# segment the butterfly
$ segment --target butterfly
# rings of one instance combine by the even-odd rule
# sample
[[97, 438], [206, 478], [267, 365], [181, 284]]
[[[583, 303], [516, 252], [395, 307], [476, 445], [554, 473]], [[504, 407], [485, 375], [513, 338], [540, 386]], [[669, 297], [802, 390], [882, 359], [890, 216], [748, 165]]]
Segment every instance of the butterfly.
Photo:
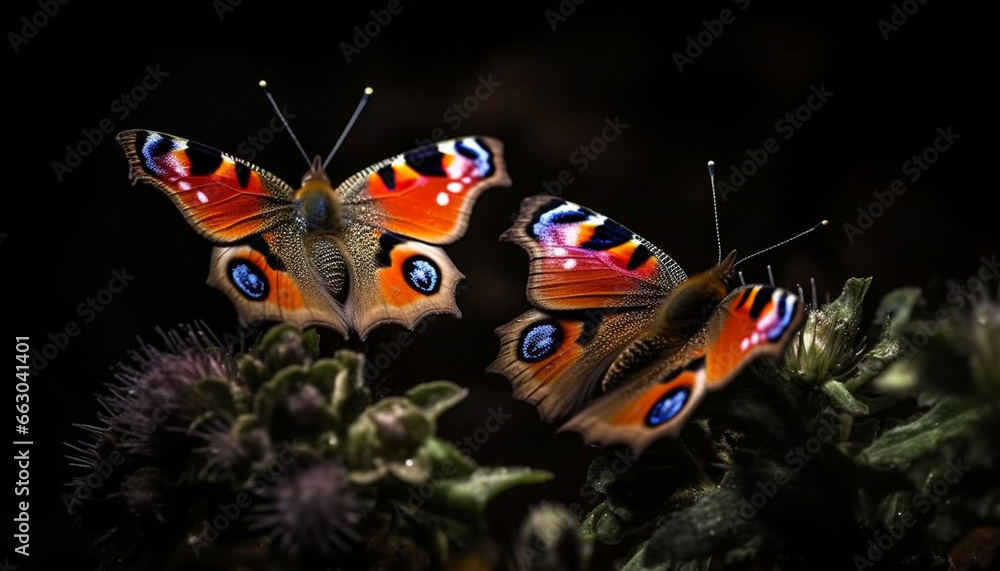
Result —
[[[803, 320], [804, 310], [800, 297], [784, 289], [762, 285], [745, 285], [732, 289], [735, 250], [709, 270], [691, 277], [663, 251], [613, 220], [570, 201], [544, 195], [525, 198], [515, 223], [500, 239], [522, 245], [531, 257], [527, 298], [534, 308], [498, 329], [500, 353], [488, 370], [505, 376], [511, 381], [515, 397], [533, 404], [545, 420], [574, 416], [560, 429], [579, 431], [587, 442], [627, 444], [638, 454], [663, 436], [677, 436], [706, 393], [724, 387], [751, 361], [764, 355], [779, 356]], [[601, 396], [591, 400], [599, 383]]]
[[334, 188], [317, 156], [297, 189], [272, 174], [240, 158], [190, 140], [149, 130], [126, 130], [116, 137], [128, 157], [131, 182], [151, 184], [167, 194], [193, 228], [215, 244], [208, 283], [228, 294], [243, 321], [282, 320], [298, 326], [325, 325], [347, 336], [353, 329], [363, 340], [372, 329], [383, 323], [399, 323], [411, 329], [424, 316], [439, 313], [461, 316], [454, 299], [457, 283], [464, 277], [439, 245], [453, 242], [464, 235], [475, 200], [487, 188], [511, 185], [504, 162], [502, 142], [489, 137], [464, 137], [426, 145], [384, 160], [362, 170]]

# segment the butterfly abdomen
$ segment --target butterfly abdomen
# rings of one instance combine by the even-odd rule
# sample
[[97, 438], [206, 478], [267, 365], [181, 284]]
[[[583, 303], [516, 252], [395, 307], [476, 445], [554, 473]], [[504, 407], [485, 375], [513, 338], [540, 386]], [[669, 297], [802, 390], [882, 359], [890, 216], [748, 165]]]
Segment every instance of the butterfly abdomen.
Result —
[[603, 376], [602, 389], [606, 392], [617, 385], [632, 373], [653, 361], [659, 357], [676, 349], [676, 344], [668, 336], [658, 332], [653, 332], [641, 336], [630, 343], [619, 353]]

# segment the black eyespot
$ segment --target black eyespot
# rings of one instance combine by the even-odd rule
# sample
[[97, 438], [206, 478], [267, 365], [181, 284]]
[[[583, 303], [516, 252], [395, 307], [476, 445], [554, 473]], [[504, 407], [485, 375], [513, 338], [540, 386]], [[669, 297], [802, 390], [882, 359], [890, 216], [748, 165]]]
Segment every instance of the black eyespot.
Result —
[[554, 354], [563, 343], [565, 336], [563, 329], [556, 320], [545, 320], [531, 325], [522, 332], [518, 345], [519, 349], [519, 358], [525, 362], [532, 363], [540, 361]]
[[441, 284], [441, 274], [440, 269], [436, 263], [428, 257], [421, 255], [415, 255], [405, 260], [402, 269], [404, 278], [408, 285], [416, 291], [425, 295], [431, 295], [439, 291]]
[[252, 262], [248, 260], [239, 258], [233, 258], [228, 265], [228, 271], [231, 283], [238, 289], [243, 296], [252, 301], [258, 301], [266, 298], [269, 292], [269, 284], [267, 279], [263, 272]]

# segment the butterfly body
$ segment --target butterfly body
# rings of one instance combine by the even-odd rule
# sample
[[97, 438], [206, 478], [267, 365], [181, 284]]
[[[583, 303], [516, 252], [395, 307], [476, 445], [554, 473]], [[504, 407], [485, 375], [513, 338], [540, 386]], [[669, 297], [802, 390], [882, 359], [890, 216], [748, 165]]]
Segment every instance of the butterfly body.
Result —
[[454, 299], [456, 283], [464, 277], [438, 245], [455, 241], [464, 233], [474, 201], [486, 188], [509, 185], [500, 141], [486, 137], [467, 137], [430, 145], [380, 161], [334, 188], [317, 157], [297, 189], [242, 159], [186, 139], [154, 131], [130, 130], [117, 136], [129, 160], [131, 181], [151, 183], [169, 196], [193, 228], [216, 245], [208, 282], [229, 295], [243, 320], [283, 320], [300, 326], [325, 325], [346, 335], [355, 330], [362, 339], [377, 325], [395, 322], [411, 328], [423, 317], [436, 313], [460, 315]]
[[569, 201], [539, 196], [524, 199], [519, 218], [503, 238], [525, 247], [531, 259], [527, 297], [537, 307], [499, 329], [501, 351], [489, 370], [506, 376], [513, 384], [515, 397], [533, 403], [546, 420], [571, 416], [563, 428], [581, 432], [588, 441], [606, 444], [623, 443], [640, 452], [659, 437], [678, 434], [706, 392], [724, 387], [749, 362], [762, 355], [778, 356], [804, 316], [801, 301], [787, 290], [759, 285], [730, 288], [735, 251], [709, 270], [690, 277], [669, 257], [647, 241], [604, 216]]

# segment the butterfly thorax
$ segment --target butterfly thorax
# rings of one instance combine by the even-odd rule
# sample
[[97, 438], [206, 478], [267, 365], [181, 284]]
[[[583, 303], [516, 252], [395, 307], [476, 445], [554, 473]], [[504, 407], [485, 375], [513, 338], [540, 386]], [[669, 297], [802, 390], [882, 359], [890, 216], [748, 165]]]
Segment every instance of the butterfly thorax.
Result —
[[309, 171], [304, 175], [301, 188], [294, 193], [294, 201], [297, 218], [304, 227], [307, 232], [337, 232], [342, 228], [341, 205], [340, 198], [332, 186], [322, 167], [318, 156], [313, 162]]
[[657, 359], [676, 353], [698, 335], [702, 334], [712, 315], [729, 291], [727, 283], [736, 254], [735, 250], [715, 267], [689, 278], [670, 291], [661, 303], [653, 320], [647, 329], [623, 348], [618, 354], [606, 372], [602, 381], [602, 388], [606, 391], [637, 370]]

